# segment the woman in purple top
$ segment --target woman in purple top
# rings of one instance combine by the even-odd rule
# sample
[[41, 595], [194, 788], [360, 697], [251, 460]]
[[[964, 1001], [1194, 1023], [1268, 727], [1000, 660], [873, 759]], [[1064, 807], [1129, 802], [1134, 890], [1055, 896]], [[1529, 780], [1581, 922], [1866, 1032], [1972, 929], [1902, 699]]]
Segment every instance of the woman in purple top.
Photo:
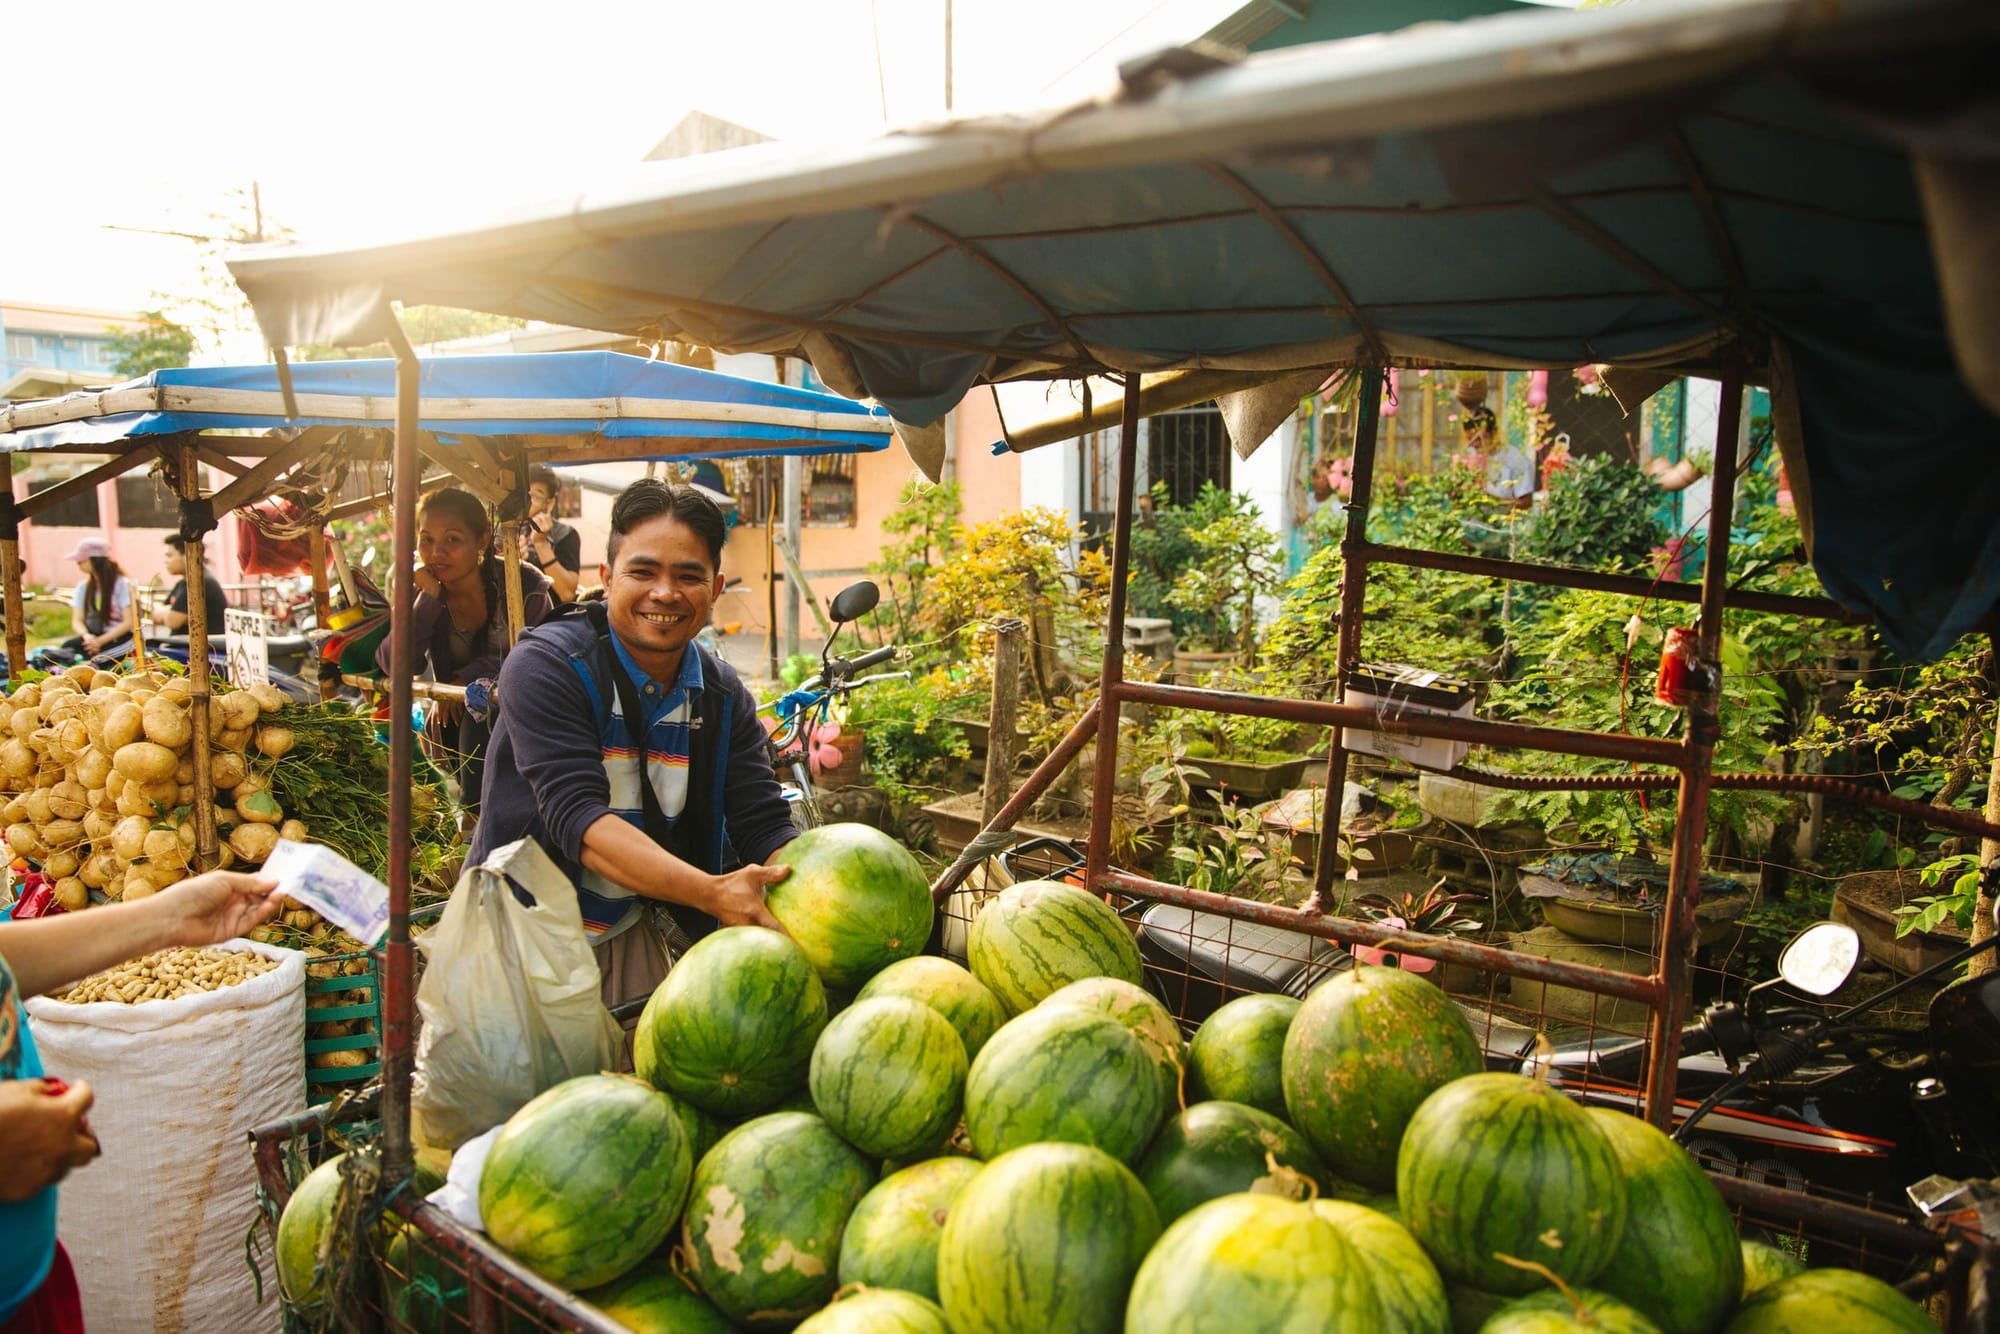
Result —
[[[420, 510], [414, 612], [416, 673], [428, 668], [435, 681], [465, 685], [477, 680], [496, 678], [507, 641], [506, 609], [500, 560], [495, 550], [492, 526], [483, 505], [467, 492], [449, 488], [430, 495]], [[489, 725], [468, 715], [459, 701], [434, 700], [425, 731], [426, 751], [460, 783], [464, 808], [476, 814]], [[525, 564], [521, 569], [525, 629], [547, 617], [552, 605], [549, 583], [541, 571]], [[379, 669], [389, 672], [390, 641], [386, 636], [376, 651]]]

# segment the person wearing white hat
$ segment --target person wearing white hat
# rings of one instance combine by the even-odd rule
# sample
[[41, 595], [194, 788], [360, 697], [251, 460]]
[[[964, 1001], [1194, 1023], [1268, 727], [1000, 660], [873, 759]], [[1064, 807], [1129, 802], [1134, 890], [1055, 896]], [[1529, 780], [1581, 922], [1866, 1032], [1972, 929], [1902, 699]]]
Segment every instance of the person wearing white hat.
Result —
[[76, 588], [72, 601], [72, 636], [61, 647], [79, 659], [115, 650], [122, 644], [129, 644], [134, 622], [130, 584], [118, 563], [112, 558], [109, 543], [101, 538], [84, 538], [63, 559], [77, 563], [85, 578]]

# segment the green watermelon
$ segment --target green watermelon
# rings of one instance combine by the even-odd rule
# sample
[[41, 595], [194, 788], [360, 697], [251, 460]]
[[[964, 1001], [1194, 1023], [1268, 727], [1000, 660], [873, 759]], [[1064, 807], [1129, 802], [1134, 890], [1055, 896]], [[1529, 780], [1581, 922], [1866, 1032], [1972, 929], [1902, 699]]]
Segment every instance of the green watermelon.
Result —
[[1282, 1056], [1287, 1032], [1302, 1003], [1295, 997], [1263, 994], [1240, 997], [1219, 1007], [1200, 1025], [1188, 1049], [1188, 1101], [1230, 1100], [1253, 1106], [1281, 1118], [1289, 1118], [1282, 1083]]
[[725, 1134], [695, 1170], [683, 1226], [682, 1253], [686, 1268], [713, 1304], [737, 1324], [754, 1329], [788, 1329], [831, 1298], [839, 1285], [835, 1272], [842, 1232], [854, 1207], [876, 1181], [869, 1161], [839, 1137], [822, 1119], [806, 1113], [782, 1112], [755, 1119]]
[[985, 905], [971, 923], [967, 950], [970, 969], [1014, 1015], [1022, 1013], [1068, 983], [1091, 977], [1110, 976], [1138, 985], [1143, 982], [1142, 964], [1131, 929], [1105, 901], [1080, 889], [1053, 881], [1028, 881], [1007, 888]]
[[1588, 1288], [1572, 1288], [1569, 1295], [1551, 1288], [1509, 1301], [1484, 1323], [1480, 1334], [1662, 1334], [1662, 1330], [1639, 1310], [1608, 1293]]
[[1231, 1334], [1252, 1329], [1375, 1334], [1384, 1329], [1374, 1281], [1349, 1243], [1307, 1203], [1277, 1197], [1244, 1193], [1207, 1201], [1168, 1226], [1140, 1267], [1130, 1294], [1126, 1328], [1136, 1331], [1172, 1330], [1180, 1334]]
[[1540, 1264], [1574, 1285], [1591, 1283], [1616, 1254], [1629, 1208], [1617, 1153], [1595, 1121], [1561, 1093], [1535, 1080], [1515, 1074], [1481, 1073], [1451, 1082], [1426, 1099], [1409, 1121], [1397, 1162], [1397, 1191], [1407, 1225], [1445, 1276], [1489, 1292], [1520, 1295], [1545, 1286], [1545, 1278], [1502, 1261], [1498, 1256]]
[[1301, 1199], [1321, 1188], [1325, 1168], [1309, 1145], [1289, 1126], [1267, 1113], [1237, 1102], [1215, 1101], [1195, 1105], [1165, 1123], [1134, 1169], [1156, 1205], [1163, 1225], [1170, 1224], [1197, 1206], [1222, 1196], [1246, 1192]]
[[1665, 1134], [1637, 1117], [1603, 1107], [1586, 1109], [1617, 1155], [1630, 1199], [1644, 1206], [1631, 1208], [1617, 1251], [1594, 1285], [1642, 1311], [1667, 1334], [1707, 1334], [1736, 1306], [1743, 1288], [1742, 1251], [1731, 1210], [1697, 1162]]
[[340, 1164], [345, 1155], [334, 1155], [315, 1168], [298, 1184], [281, 1215], [277, 1232], [276, 1259], [277, 1277], [286, 1300], [297, 1307], [313, 1307], [325, 1299], [324, 1283], [317, 1271], [320, 1248], [338, 1199], [341, 1184]]
[[571, 1289], [608, 1283], [637, 1265], [670, 1233], [686, 1199], [692, 1160], [681, 1124], [669, 1102], [644, 1081], [621, 1075], [593, 1075], [572, 1078], [535, 1097], [510, 1118], [492, 1143], [479, 1182], [478, 1203], [485, 1230], [491, 1239], [550, 1281]]
[[799, 1334], [952, 1334], [942, 1310], [930, 1298], [904, 1291], [880, 1288], [861, 1290], [839, 1297], [797, 1327]]
[[1794, 1256], [1773, 1246], [1747, 1239], [1740, 1243], [1744, 1279], [1741, 1299], [1746, 1300], [1768, 1286], [1793, 1275], [1805, 1272], [1806, 1266]]
[[803, 951], [828, 987], [853, 990], [889, 964], [921, 953], [931, 934], [934, 910], [927, 879], [913, 855], [882, 831], [860, 823], [835, 823], [807, 830], [768, 858], [767, 865], [791, 867], [790, 875], [767, 890], [766, 907]]
[[733, 1334], [734, 1328], [726, 1318], [675, 1271], [667, 1254], [660, 1252], [615, 1282], [578, 1294], [604, 1314], [637, 1334]]
[[990, 1160], [1011, 1149], [1041, 1140], [1090, 1144], [1130, 1163], [1152, 1138], [1166, 1108], [1156, 1068], [1144, 1045], [1119, 1020], [1092, 1010], [1066, 1006], [1034, 1009], [1004, 1024], [971, 1065], [965, 1085], [965, 1123], [977, 1156]]
[[1446, 1278], [1445, 1287], [1453, 1334], [1479, 1334], [1487, 1320], [1504, 1308], [1513, 1297], [1488, 1293]]
[[1077, 1144], [1041, 1142], [1003, 1154], [982, 1168], [952, 1203], [940, 1243], [938, 1277], [942, 1305], [955, 1334], [1112, 1334], [1121, 1327], [1128, 1289], [1141, 1261], [1160, 1233], [1156, 1212], [1143, 1187], [1125, 1166], [1096, 1148]]
[[1145, 1047], [1160, 1072], [1164, 1105], [1169, 1108], [1183, 1106], [1181, 1091], [1185, 1047], [1179, 1023], [1165, 1005], [1144, 988], [1116, 978], [1102, 977], [1079, 980], [1056, 990], [1041, 1003], [1046, 1006], [1072, 1005], [1109, 1014], [1129, 1028]]
[[1722, 1329], [1722, 1334], [1883, 1334], [1937, 1334], [1937, 1326], [1922, 1308], [1882, 1281], [1849, 1269], [1811, 1269], [1771, 1284], [1744, 1302]]
[[1360, 1204], [1394, 1221], [1401, 1227], [1403, 1220], [1400, 1204], [1396, 1196], [1388, 1193], [1378, 1194], [1371, 1193], [1345, 1201]]
[[407, 1226], [396, 1231], [383, 1250], [382, 1274], [386, 1308], [396, 1321], [424, 1334], [461, 1331], [470, 1327], [470, 1291], [461, 1265], [440, 1256], [432, 1241]]
[[938, 1243], [954, 1200], [983, 1165], [970, 1158], [942, 1156], [890, 1173], [861, 1200], [848, 1220], [839, 1252], [838, 1276], [842, 1285], [857, 1283], [912, 1292], [937, 1300]]
[[884, 997], [859, 1002], [830, 1021], [815, 1047], [810, 1064], [810, 1091], [819, 1114], [852, 1145], [873, 1156], [891, 1158], [931, 1153], [941, 1146], [959, 1121], [967, 1066], [963, 1043], [944, 1016], [915, 1000]]
[[685, 1098], [661, 1090], [661, 1095], [667, 1099], [681, 1125], [689, 1144], [692, 1161], [698, 1163], [728, 1127], [715, 1117], [703, 1111]]
[[740, 1118], [768, 1110], [805, 1085], [812, 1050], [829, 1017], [824, 987], [805, 954], [781, 932], [746, 926], [721, 929], [697, 942], [678, 960], [645, 1006], [634, 1034], [635, 1071], [645, 1080], [719, 1118]]
[[1322, 1199], [1311, 1202], [1315, 1213], [1335, 1228], [1354, 1250], [1363, 1269], [1374, 1277], [1384, 1334], [1452, 1334], [1451, 1310], [1442, 1278], [1418, 1242], [1399, 1223], [1372, 1208], [1348, 1202]]
[[1282, 1052], [1282, 1080], [1288, 1117], [1336, 1174], [1382, 1191], [1394, 1187], [1397, 1149], [1410, 1116], [1431, 1093], [1451, 1080], [1483, 1070], [1483, 1051], [1457, 1007], [1440, 989], [1417, 975], [1394, 968], [1363, 966], [1333, 976], [1310, 992], [1289, 1028]]
[[893, 963], [870, 979], [857, 993], [856, 1000], [898, 996], [922, 1002], [943, 1015], [960, 1035], [969, 1062], [1010, 1015], [996, 996], [966, 969], [948, 959], [927, 955], [921, 955]]

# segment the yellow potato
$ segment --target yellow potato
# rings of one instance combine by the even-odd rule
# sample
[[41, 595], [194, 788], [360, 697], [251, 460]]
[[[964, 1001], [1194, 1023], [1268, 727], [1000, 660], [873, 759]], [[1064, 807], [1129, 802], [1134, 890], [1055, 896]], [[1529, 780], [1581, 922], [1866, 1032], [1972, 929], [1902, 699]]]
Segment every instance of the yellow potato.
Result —
[[55, 817], [52, 808], [52, 792], [48, 789], [37, 788], [27, 794], [26, 801], [28, 820], [38, 827], [46, 824]]
[[92, 675], [87, 688], [93, 692], [100, 689], [115, 689], [119, 687], [121, 680], [115, 673], [103, 670], [97, 670]]
[[142, 857], [145, 839], [150, 827], [146, 818], [134, 815], [120, 819], [111, 834], [110, 841], [113, 851], [128, 862]]
[[246, 862], [260, 864], [268, 857], [277, 844], [278, 832], [272, 825], [260, 823], [243, 823], [230, 830], [227, 841], [230, 848]]
[[156, 829], [148, 830], [143, 841], [143, 856], [150, 866], [183, 869], [187, 866], [187, 852], [174, 829]]
[[43, 861], [41, 869], [45, 876], [56, 879], [78, 874], [82, 863], [77, 853], [71, 850], [51, 852]]
[[66, 780], [56, 784], [49, 792], [49, 808], [55, 818], [81, 820], [90, 807], [87, 789], [81, 784], [73, 780]]
[[244, 752], [249, 744], [251, 737], [250, 729], [225, 728], [215, 735], [216, 743], [227, 750], [239, 753]]
[[181, 801], [181, 787], [169, 777], [164, 779], [143, 784], [145, 795], [163, 809], [170, 809]]
[[282, 690], [267, 682], [250, 686], [248, 692], [258, 703], [263, 712], [272, 713], [282, 709], [289, 701]]
[[147, 868], [135, 866], [127, 870], [122, 888], [121, 899], [127, 903], [155, 894], [161, 886]]
[[120, 816], [134, 816], [143, 817], [149, 821], [157, 814], [157, 805], [147, 793], [145, 785], [137, 783], [128, 783], [117, 799], [115, 809]]
[[186, 708], [174, 702], [157, 697], [145, 705], [142, 711], [142, 724], [146, 738], [171, 750], [178, 749], [188, 744], [192, 734]]
[[93, 746], [80, 751], [73, 764], [73, 770], [76, 781], [86, 789], [103, 788], [112, 769], [111, 760], [107, 754]]
[[86, 813], [83, 822], [85, 837], [94, 844], [108, 840], [112, 835], [119, 818], [115, 810], [95, 807]]
[[296, 842], [305, 842], [308, 837], [308, 827], [300, 820], [294, 818], [284, 820], [279, 829], [280, 839]]
[[0, 773], [13, 780], [29, 780], [35, 776], [37, 765], [35, 754], [25, 742], [16, 737], [10, 737], [0, 743]]
[[33, 710], [39, 707], [42, 694], [41, 683], [29, 682], [13, 692], [12, 701], [17, 709]]
[[53, 888], [54, 897], [66, 910], [77, 911], [87, 908], [90, 904], [88, 888], [81, 880], [74, 877], [67, 877], [57, 880]]
[[83, 839], [83, 828], [80, 821], [65, 819], [53, 819], [36, 830], [45, 847], [51, 850], [72, 847]]
[[164, 780], [172, 781], [178, 761], [173, 751], [162, 745], [149, 741], [134, 741], [117, 749], [113, 755], [113, 767], [129, 780], [148, 783]]
[[118, 750], [141, 739], [144, 734], [144, 716], [142, 708], [128, 698], [112, 707], [104, 716], [103, 733], [104, 748], [114, 756]]
[[16, 711], [10, 721], [10, 729], [14, 737], [25, 742], [31, 738], [42, 728], [43, 722], [39, 710], [22, 708]]
[[227, 718], [227, 726], [231, 729], [249, 729], [257, 723], [262, 709], [256, 697], [248, 691], [233, 691], [218, 697], [217, 701]]
[[210, 774], [212, 786], [219, 792], [235, 788], [248, 775], [248, 765], [243, 753], [223, 750], [210, 752]]
[[185, 678], [176, 677], [153, 687], [157, 691], [156, 698], [178, 703], [186, 703], [192, 698], [192, 683]]

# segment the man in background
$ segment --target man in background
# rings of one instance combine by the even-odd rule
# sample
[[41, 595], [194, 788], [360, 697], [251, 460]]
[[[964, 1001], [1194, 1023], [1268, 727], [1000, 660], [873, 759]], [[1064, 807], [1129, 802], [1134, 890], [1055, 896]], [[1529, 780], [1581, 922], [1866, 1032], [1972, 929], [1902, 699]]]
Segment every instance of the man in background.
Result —
[[522, 556], [541, 569], [550, 582], [553, 601], [557, 607], [575, 602], [581, 564], [579, 535], [573, 528], [554, 517], [561, 486], [557, 474], [548, 465], [536, 465], [530, 472], [528, 530]]
[[[170, 593], [166, 609], [161, 614], [162, 628], [172, 634], [184, 634], [189, 623], [186, 542], [177, 532], [165, 537], [168, 553], [166, 563], [167, 572], [178, 580]], [[205, 619], [207, 632], [211, 637], [224, 634], [225, 595], [220, 583], [204, 564], [200, 574], [206, 591]]]

